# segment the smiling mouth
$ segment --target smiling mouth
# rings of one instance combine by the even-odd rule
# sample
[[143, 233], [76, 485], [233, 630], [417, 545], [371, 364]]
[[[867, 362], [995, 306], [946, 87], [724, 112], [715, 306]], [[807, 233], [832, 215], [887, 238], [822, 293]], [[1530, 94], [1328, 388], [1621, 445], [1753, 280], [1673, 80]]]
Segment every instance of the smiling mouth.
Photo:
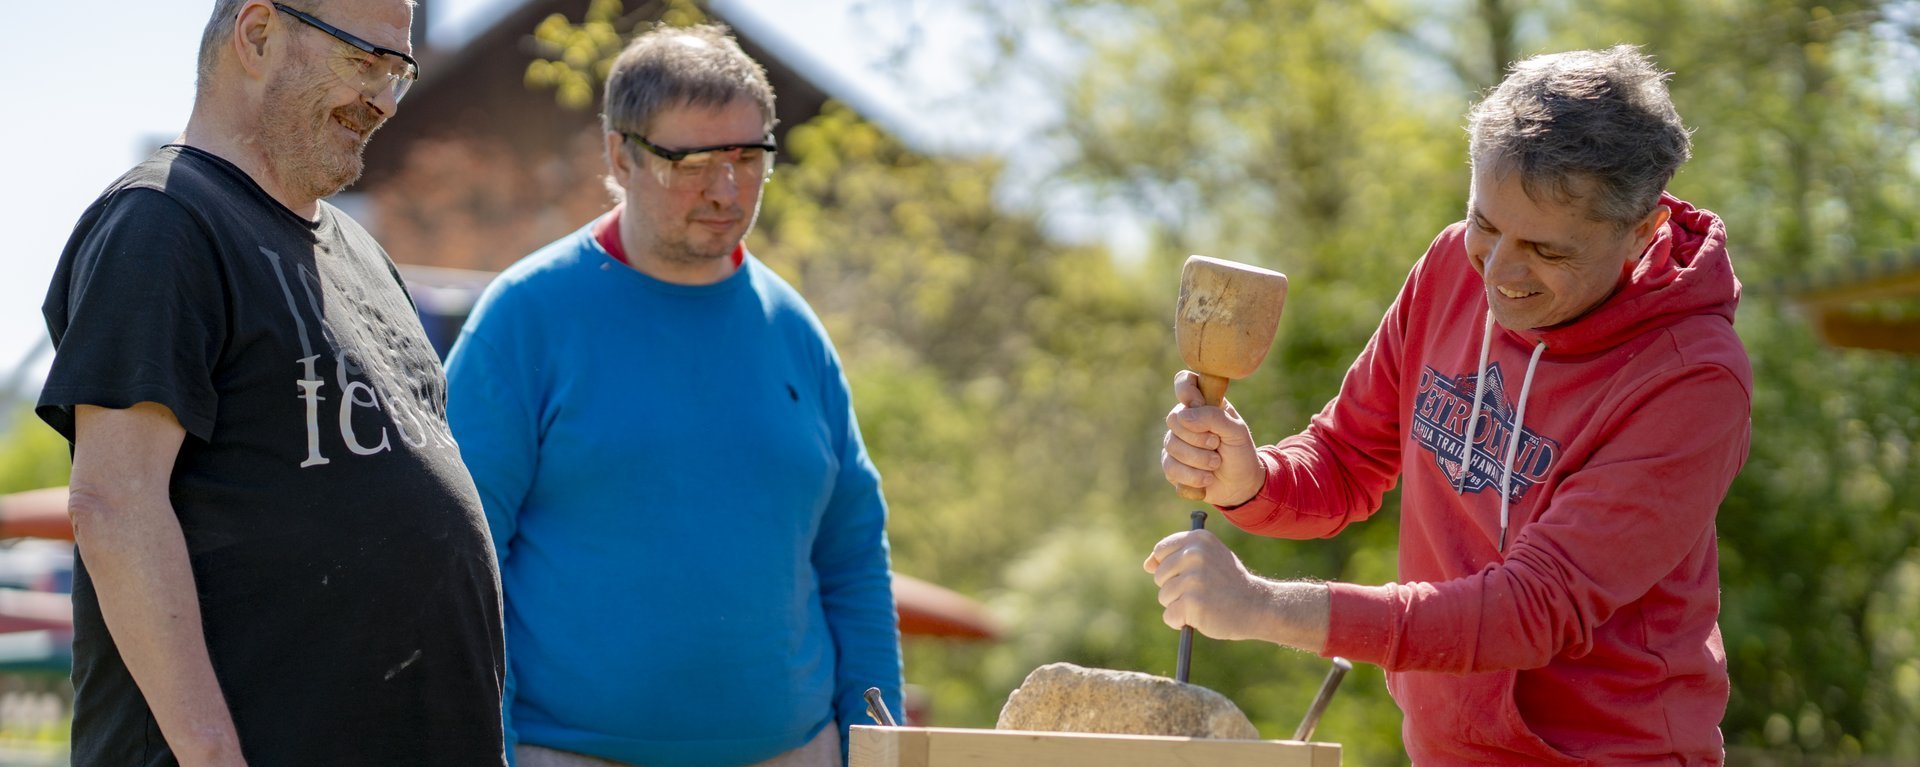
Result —
[[1498, 286], [1495, 289], [1504, 297], [1511, 299], [1519, 299], [1528, 297], [1538, 295], [1538, 292], [1534, 292], [1520, 291]]
[[366, 140], [380, 123], [378, 117], [367, 110], [355, 110], [348, 108], [342, 108], [332, 112], [331, 117], [334, 122], [354, 135], [359, 140]]
[[344, 120], [336, 116], [333, 121], [340, 127], [352, 135], [356, 140], [366, 138], [367, 132]]

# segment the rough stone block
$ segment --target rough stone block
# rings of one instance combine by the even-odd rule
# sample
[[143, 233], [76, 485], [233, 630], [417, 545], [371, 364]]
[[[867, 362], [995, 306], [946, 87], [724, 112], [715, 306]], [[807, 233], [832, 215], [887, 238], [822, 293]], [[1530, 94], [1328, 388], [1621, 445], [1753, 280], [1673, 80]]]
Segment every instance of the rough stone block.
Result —
[[1236, 739], [1258, 739], [1258, 733], [1244, 714], [1229, 699], [1209, 689], [1145, 673], [1081, 667], [1070, 663], [1053, 663], [1036, 668], [1009, 697], [996, 724], [998, 729]]

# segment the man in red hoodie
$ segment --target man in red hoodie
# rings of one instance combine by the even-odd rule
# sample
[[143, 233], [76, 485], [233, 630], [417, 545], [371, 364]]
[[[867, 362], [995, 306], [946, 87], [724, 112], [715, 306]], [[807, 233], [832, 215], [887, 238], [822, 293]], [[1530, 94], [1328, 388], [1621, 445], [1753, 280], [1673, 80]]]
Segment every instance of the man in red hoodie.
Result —
[[1180, 533], [1160, 542], [1144, 565], [1159, 584], [1165, 622], [1218, 638], [1253, 639], [1379, 664], [1404, 715], [1403, 735], [1411, 759], [1418, 765], [1719, 764], [1728, 681], [1720, 632], [1714, 513], [1747, 455], [1752, 370], [1731, 322], [1739, 294], [1719, 218], [1663, 192], [1689, 153], [1689, 141], [1655, 64], [1630, 46], [1523, 60], [1470, 115], [1472, 184], [1466, 220], [1444, 230], [1421, 258], [1334, 398], [1300, 434], [1259, 449], [1231, 403], [1206, 407], [1191, 372], [1177, 375], [1162, 462], [1169, 482], [1202, 488], [1232, 523], [1253, 533], [1297, 539], [1331, 536], [1378, 511], [1383, 493], [1402, 480], [1400, 582], [1378, 586], [1280, 581], [1253, 576], [1207, 531]]

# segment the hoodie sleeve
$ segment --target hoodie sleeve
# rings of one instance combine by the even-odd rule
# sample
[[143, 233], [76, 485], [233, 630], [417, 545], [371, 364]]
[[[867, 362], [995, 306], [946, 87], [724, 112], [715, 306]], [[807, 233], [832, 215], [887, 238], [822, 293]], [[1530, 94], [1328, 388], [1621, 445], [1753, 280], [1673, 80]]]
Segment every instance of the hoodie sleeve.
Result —
[[1330, 537], [1379, 510], [1383, 495], [1396, 485], [1401, 463], [1401, 364], [1410, 307], [1416, 302], [1421, 272], [1449, 234], [1443, 233], [1411, 272], [1377, 330], [1344, 377], [1339, 394], [1312, 418], [1307, 430], [1272, 445], [1259, 447], [1257, 454], [1267, 479], [1255, 497], [1239, 507], [1221, 510], [1229, 521], [1248, 532], [1279, 538], [1302, 539]]
[[1735, 373], [1716, 363], [1680, 365], [1651, 378], [1612, 405], [1599, 450], [1564, 482], [1540, 517], [1519, 530], [1506, 559], [1467, 577], [1433, 583], [1410, 583], [1379, 586], [1333, 585], [1330, 639], [1324, 653], [1378, 664], [1391, 671], [1420, 670], [1459, 673], [1542, 667], [1562, 652], [1578, 658], [1593, 649], [1594, 631], [1623, 606], [1639, 600], [1655, 588], [1712, 587], [1710, 575], [1676, 572], [1713, 532], [1717, 508], [1746, 457], [1750, 427], [1750, 393]]

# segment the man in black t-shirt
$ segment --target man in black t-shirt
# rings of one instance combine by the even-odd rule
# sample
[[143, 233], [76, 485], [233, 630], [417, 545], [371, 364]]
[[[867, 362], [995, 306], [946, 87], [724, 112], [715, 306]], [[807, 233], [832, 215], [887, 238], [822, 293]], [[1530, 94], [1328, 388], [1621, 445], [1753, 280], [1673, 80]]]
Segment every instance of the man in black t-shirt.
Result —
[[219, 0], [203, 39], [195, 106], [183, 136], [113, 183], [80, 218], [58, 266], [43, 309], [57, 352], [37, 413], [74, 444], [70, 507], [79, 553], [75, 587], [73, 765], [502, 765], [502, 641], [498, 576], [478, 497], [445, 422], [445, 380], [385, 251], [354, 221], [321, 200], [358, 177], [364, 145], [418, 74], [407, 51], [412, 10], [407, 0]]

